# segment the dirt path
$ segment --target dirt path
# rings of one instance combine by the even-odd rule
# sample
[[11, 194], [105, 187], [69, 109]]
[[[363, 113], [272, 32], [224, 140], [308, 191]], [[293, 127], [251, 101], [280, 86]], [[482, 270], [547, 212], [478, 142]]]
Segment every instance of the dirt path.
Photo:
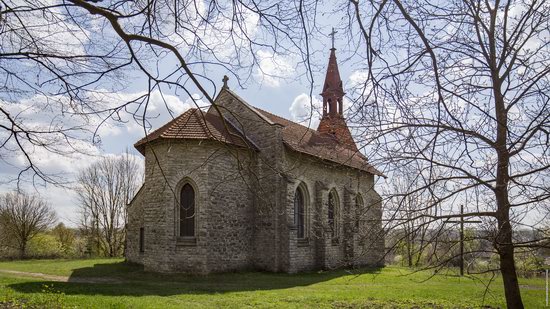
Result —
[[0, 269], [0, 274], [2, 273], [14, 275], [20, 277], [25, 277], [38, 278], [50, 281], [63, 282], [88, 283], [123, 283], [123, 281], [117, 278], [101, 277], [96, 278], [92, 277], [76, 277], [53, 275], [40, 273], [9, 270]]

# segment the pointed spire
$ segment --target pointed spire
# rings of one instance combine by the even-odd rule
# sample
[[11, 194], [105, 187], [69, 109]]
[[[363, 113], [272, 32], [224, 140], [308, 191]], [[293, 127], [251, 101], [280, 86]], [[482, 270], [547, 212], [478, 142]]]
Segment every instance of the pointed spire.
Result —
[[[322, 94], [323, 100], [323, 115], [319, 124], [317, 131], [325, 134], [329, 134], [338, 140], [341, 145], [352, 150], [357, 151], [357, 147], [352, 137], [343, 115], [343, 98], [345, 94], [343, 88], [342, 80], [341, 80], [335, 53], [336, 49], [334, 47], [330, 49], [330, 55]], [[331, 35], [334, 36], [334, 29]]]
[[336, 116], [337, 115], [342, 116], [343, 108], [342, 103], [344, 94], [342, 83], [340, 76], [335, 53], [336, 48], [331, 48], [327, 70], [324, 84], [323, 91], [321, 95], [323, 98], [323, 116], [328, 114], [332, 116]]

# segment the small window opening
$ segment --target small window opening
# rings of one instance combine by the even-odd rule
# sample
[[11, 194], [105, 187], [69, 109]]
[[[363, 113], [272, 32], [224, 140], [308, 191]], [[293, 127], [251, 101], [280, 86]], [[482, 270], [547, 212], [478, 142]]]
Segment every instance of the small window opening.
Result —
[[139, 237], [139, 252], [143, 253], [144, 251], [144, 236], [145, 238], [144, 232], [144, 228], [142, 227], [140, 228]]

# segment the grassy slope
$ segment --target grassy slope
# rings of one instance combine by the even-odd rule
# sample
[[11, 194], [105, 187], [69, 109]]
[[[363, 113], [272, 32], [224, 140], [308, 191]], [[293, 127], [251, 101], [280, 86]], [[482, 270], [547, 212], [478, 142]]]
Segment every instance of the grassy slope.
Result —
[[[253, 273], [220, 274], [207, 276], [165, 275], [141, 272], [139, 268], [115, 259], [96, 259], [92, 260], [56, 260], [0, 262], [0, 269], [6, 269], [76, 277], [117, 277], [121, 283], [52, 283], [39, 279], [24, 279], [0, 273], [0, 302], [3, 297], [28, 299], [39, 303], [44, 300], [58, 302], [71, 306], [106, 308], [139, 308], [160, 307], [164, 308], [193, 307], [199, 308], [220, 306], [238, 308], [258, 306], [265, 307], [343, 307], [392, 308], [396, 306], [409, 308], [416, 304], [422, 307], [479, 307], [482, 303], [484, 285], [478, 280], [448, 276], [436, 276], [422, 283], [429, 275], [428, 271], [411, 274], [404, 268], [388, 267], [378, 271], [364, 271], [359, 275], [341, 271], [292, 275], [283, 274]], [[544, 280], [522, 280], [524, 300], [527, 308], [543, 307], [544, 302]], [[484, 303], [496, 307], [504, 307], [501, 283], [498, 278], [491, 286], [491, 292]]]

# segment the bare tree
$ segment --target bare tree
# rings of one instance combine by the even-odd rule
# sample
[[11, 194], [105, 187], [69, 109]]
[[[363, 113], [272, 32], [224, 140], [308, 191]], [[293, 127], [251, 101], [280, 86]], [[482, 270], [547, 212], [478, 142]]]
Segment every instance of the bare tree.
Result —
[[120, 158], [106, 157], [80, 172], [78, 179], [78, 186], [77, 193], [79, 197], [82, 217], [81, 223], [86, 235], [95, 246], [98, 253], [113, 257], [121, 255], [124, 249], [126, 233], [127, 206], [138, 190], [142, 181], [142, 169], [137, 159], [127, 153]]
[[[264, 67], [259, 64], [285, 54], [295, 54], [309, 67], [309, 41], [306, 29], [314, 29], [315, 2], [272, 1], [259, 3], [252, 1], [207, 2], [192, 0], [160, 0], [104, 2], [77, 0], [54, 2], [42, 0], [0, 0], [0, 79], [4, 81], [0, 87], [0, 128], [2, 160], [17, 167], [19, 173], [15, 180], [39, 180], [50, 183], [63, 184], [62, 176], [46, 172], [37, 161], [38, 157], [50, 153], [65, 155], [88, 153], [87, 142], [101, 142], [96, 133], [99, 126], [107, 122], [124, 123], [131, 121], [139, 123], [146, 134], [151, 126], [149, 120], [159, 114], [148, 115], [152, 93], [159, 93], [169, 114], [175, 116], [165, 97], [169, 94], [188, 97], [196, 102], [195, 92], [207, 103], [213, 103], [219, 82], [210, 80], [206, 73], [214, 69], [228, 70], [239, 83], [246, 82]], [[132, 98], [120, 98], [115, 95], [136, 84], [136, 80], [143, 85], [144, 91]], [[23, 100], [31, 101], [30, 108], [20, 108], [19, 103]], [[40, 121], [27, 122], [29, 117], [39, 118], [45, 118]], [[161, 65], [168, 62], [175, 64], [169, 69]]]
[[408, 267], [418, 267], [421, 262], [422, 254], [427, 250], [429, 245], [433, 245], [433, 236], [436, 240], [439, 233], [430, 233], [430, 229], [435, 228], [430, 223], [428, 216], [433, 215], [434, 209], [426, 206], [431, 203], [432, 196], [423, 192], [410, 192], [412, 188], [418, 187], [418, 182], [422, 182], [421, 169], [413, 164], [402, 168], [399, 175], [396, 174], [391, 181], [391, 185], [383, 193], [387, 198], [384, 204], [389, 220], [387, 229], [393, 231], [393, 242], [388, 243], [389, 247], [393, 249], [397, 249], [401, 246], [406, 259]]
[[19, 252], [19, 257], [22, 259], [26, 257], [27, 243], [39, 233], [47, 230], [56, 220], [56, 213], [47, 203], [35, 195], [30, 195], [23, 192], [13, 192], [4, 194], [0, 198], [0, 226], [4, 239], [8, 246], [15, 247]]
[[[528, 217], [549, 198], [548, 183], [550, 168], [549, 146], [550, 130], [550, 75], [550, 42], [548, 38], [550, 4], [546, 1], [533, 0], [515, 1], [487, 1], [467, 0], [447, 2], [391, 0], [364, 6], [352, 0], [349, 5], [351, 33], [367, 65], [364, 69], [366, 81], [354, 94], [359, 119], [364, 125], [364, 135], [383, 161], [399, 167], [410, 162], [421, 162], [425, 168], [421, 174], [425, 180], [408, 192], [430, 192], [434, 202], [425, 206], [435, 208], [434, 214], [426, 216], [434, 222], [459, 217], [479, 217], [495, 229], [490, 238], [500, 259], [499, 269], [503, 279], [508, 308], [523, 308], [514, 261], [514, 249], [541, 243], [515, 241], [513, 231], [518, 227], [537, 224], [537, 218]], [[460, 216], [457, 206], [467, 200], [466, 213]]]

